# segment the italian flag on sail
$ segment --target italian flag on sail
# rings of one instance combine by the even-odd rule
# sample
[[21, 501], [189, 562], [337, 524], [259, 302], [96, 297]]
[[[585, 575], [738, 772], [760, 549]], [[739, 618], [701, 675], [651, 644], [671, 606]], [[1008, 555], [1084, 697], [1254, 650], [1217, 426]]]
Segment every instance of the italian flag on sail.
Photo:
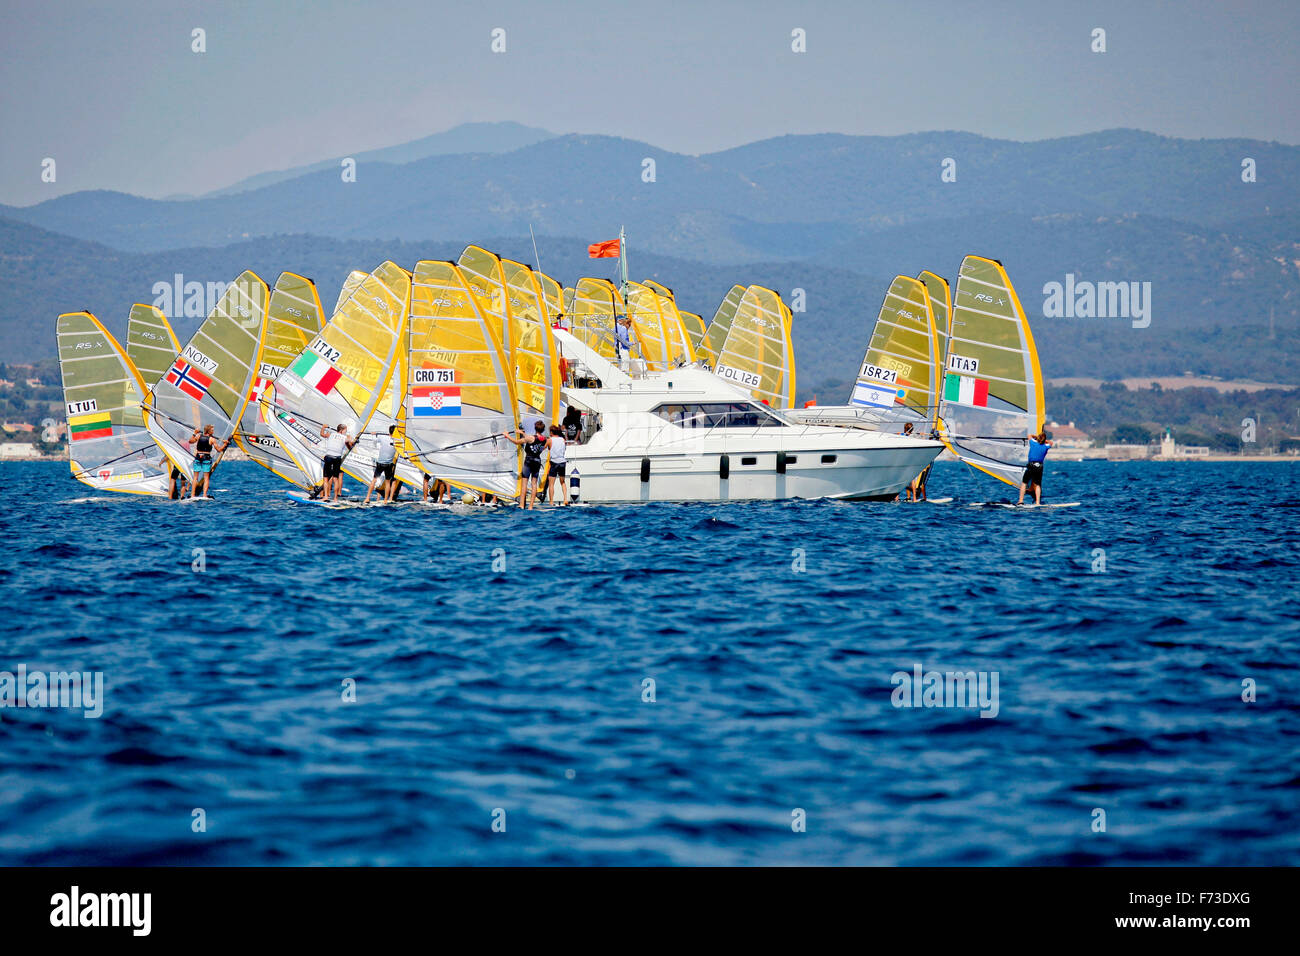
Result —
[[112, 433], [111, 418], [109, 412], [95, 412], [73, 417], [69, 419], [69, 430], [73, 441], [104, 437], [109, 437]]
[[945, 377], [944, 396], [945, 401], [974, 406], [987, 407], [989, 385], [989, 381], [967, 376], [961, 376], [950, 373]]
[[328, 394], [334, 387], [340, 378], [342, 374], [323, 358], [311, 351], [304, 351], [293, 364], [289, 370], [323, 394]]

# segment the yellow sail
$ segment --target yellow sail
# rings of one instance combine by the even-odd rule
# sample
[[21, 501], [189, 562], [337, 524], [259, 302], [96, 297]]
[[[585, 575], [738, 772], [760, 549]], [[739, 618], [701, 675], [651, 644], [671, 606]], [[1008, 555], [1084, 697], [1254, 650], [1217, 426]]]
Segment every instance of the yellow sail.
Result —
[[502, 434], [520, 425], [514, 378], [490, 323], [464, 275], [454, 263], [428, 260], [417, 263], [414, 271], [409, 326], [409, 367], [404, 448], [411, 461], [427, 474], [461, 486], [507, 497], [516, 494], [519, 452]]
[[213, 424], [217, 443], [232, 438], [248, 400], [258, 368], [265, 329], [269, 291], [264, 281], [251, 271], [244, 272], [231, 284], [163, 377], [154, 383], [143, 406], [146, 426], [162, 450], [188, 480], [193, 480], [194, 455], [188, 443], [194, 431]]
[[969, 254], [962, 262], [954, 297], [940, 408], [943, 439], [960, 459], [1008, 484], [1017, 486], [1027, 461], [1027, 437], [1042, 430], [1044, 411], [1043, 384], [1037, 352], [1026, 316], [1004, 267], [995, 260]]
[[716, 356], [707, 350], [707, 330], [701, 315], [678, 309], [678, 314], [689, 338], [697, 359], [706, 361], [711, 368], [716, 363]]
[[608, 279], [582, 278], [576, 284], [569, 312], [571, 333], [583, 343], [611, 362], [619, 362], [616, 347], [616, 322], [621, 301], [616, 287]]
[[266, 331], [261, 358], [236, 438], [240, 446], [251, 459], [285, 480], [308, 489], [314, 481], [288, 450], [282, 447], [271, 431], [269, 420], [273, 413], [267, 399], [267, 389], [319, 333], [323, 323], [323, 309], [314, 281], [294, 273], [282, 272], [272, 289], [267, 310]]
[[500, 258], [487, 250], [471, 245], [466, 248], [456, 264], [479, 300], [478, 304], [501, 343], [508, 367], [512, 369], [515, 377], [517, 400], [532, 410], [526, 417], [526, 428], [539, 418], [552, 423], [558, 419], [558, 354], [549, 323], [543, 323], [540, 318], [544, 311], [540, 287], [527, 266]]
[[714, 366], [725, 342], [733, 319], [740, 302], [747, 288], [736, 284], [726, 294], [715, 313], [707, 329], [706, 351], [714, 357]]
[[127, 354], [96, 318], [88, 312], [61, 314], [55, 324], [68, 425], [69, 463], [73, 477], [97, 490], [153, 495], [167, 494], [170, 464], [144, 426], [140, 405], [146, 391], [145, 383]]
[[349, 437], [360, 437], [388, 392], [390, 380], [404, 347], [410, 291], [410, 274], [389, 260], [367, 276], [331, 320], [269, 388], [271, 417], [267, 420], [273, 435], [300, 466], [314, 487], [322, 480], [321, 428], [345, 424]]
[[557, 280], [542, 272], [534, 270], [534, 274], [541, 288], [543, 300], [546, 306], [547, 313], [546, 318], [552, 326], [567, 314], [563, 288]]
[[360, 270], [352, 270], [342, 285], [341, 290], [334, 309], [331, 315], [336, 314], [341, 310], [343, 305], [351, 296], [360, 284], [366, 277], [369, 274]]
[[923, 271], [918, 277], [926, 287], [935, 324], [939, 345], [936, 358], [936, 382], [942, 382], [942, 371], [946, 361], [947, 343], [950, 332], [951, 312], [951, 294], [949, 284], [946, 279], [930, 271]]
[[881, 305], [850, 399], [850, 404], [872, 408], [881, 424], [911, 422], [927, 434], [937, 414], [937, 368], [938, 340], [927, 287], [918, 279], [898, 275], [893, 281]]
[[164, 313], [154, 306], [138, 303], [132, 306], [129, 315], [126, 353], [145, 383], [152, 383], [162, 377], [175, 360], [180, 351], [180, 345]]
[[637, 348], [649, 371], [663, 371], [675, 366], [681, 348], [676, 340], [676, 333], [665, 314], [663, 301], [658, 293], [641, 283], [629, 282], [626, 286], [626, 306]]
[[548, 314], [548, 308], [537, 274], [527, 265], [508, 259], [501, 259], [501, 269], [506, 288], [511, 330], [513, 338], [511, 351], [515, 370], [516, 393], [519, 400], [538, 410], [547, 424], [558, 422], [561, 384], [557, 350]]
[[[363, 435], [344, 461], [343, 470], [350, 476], [368, 485], [374, 476], [376, 460], [382, 438], [390, 435], [400, 451], [394, 463], [394, 475], [401, 482], [411, 487], [422, 489], [425, 475], [401, 450], [405, 443], [404, 433], [406, 422], [406, 389], [408, 365], [408, 349], [400, 346], [395, 355], [392, 373]], [[412, 282], [412, 275], [406, 272], [407, 283]]]
[[783, 408], [793, 407], [795, 392], [795, 363], [792, 343], [784, 305], [777, 292], [755, 285], [749, 287], [741, 298], [732, 320], [715, 369], [719, 376], [749, 390], [754, 397], [774, 407]]
[[513, 341], [500, 258], [494, 254], [476, 245], [470, 245], [462, 252], [457, 264], [472, 290], [480, 298], [480, 305], [505, 353], [508, 367], [513, 368]]
[[666, 340], [669, 344], [672, 365], [693, 364], [696, 360], [696, 352], [691, 338], [675, 302], [675, 296], [672, 290], [652, 280], [646, 280], [644, 284], [659, 296], [660, 309], [664, 324]]

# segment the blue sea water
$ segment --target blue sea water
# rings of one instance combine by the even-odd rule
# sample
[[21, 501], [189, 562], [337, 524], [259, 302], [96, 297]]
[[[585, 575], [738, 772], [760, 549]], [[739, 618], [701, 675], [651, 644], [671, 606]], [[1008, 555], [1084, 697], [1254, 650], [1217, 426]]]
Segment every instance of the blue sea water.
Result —
[[[936, 465], [930, 492], [958, 498], [952, 505], [812, 502], [457, 512], [409, 506], [334, 511], [288, 503], [278, 480], [251, 464], [227, 463], [213, 482], [220, 500], [187, 504], [97, 494], [67, 478], [64, 464], [0, 465], [0, 575], [8, 608], [0, 624], [0, 669], [102, 671], [106, 687], [102, 717], [67, 709], [0, 708], [0, 862], [11, 864], [1291, 864], [1300, 863], [1300, 698], [1298, 690], [1300, 467], [1292, 464], [1048, 463], [1047, 500], [1080, 500], [1080, 508], [1024, 510], [969, 506], [1007, 497], [1005, 488], [958, 465]], [[894, 707], [895, 674], [917, 668], [998, 675], [997, 716], [969, 707]]]

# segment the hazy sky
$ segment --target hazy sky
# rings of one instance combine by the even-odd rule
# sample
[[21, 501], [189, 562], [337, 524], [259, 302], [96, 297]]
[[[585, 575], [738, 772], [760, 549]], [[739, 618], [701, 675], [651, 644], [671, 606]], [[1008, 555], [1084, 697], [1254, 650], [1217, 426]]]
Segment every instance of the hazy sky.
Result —
[[[775, 135], [831, 131], [875, 135], [951, 128], [1012, 139], [1035, 139], [1123, 126], [1183, 137], [1246, 137], [1300, 143], [1300, 2], [1019, 2], [932, 0], [901, 2], [522, 2], [193, 2], [0, 2], [0, 202], [27, 204], [79, 189], [110, 188], [148, 196], [204, 192], [261, 172], [409, 141], [466, 121], [514, 120], [556, 131], [617, 134], [680, 152], [704, 153]], [[42, 158], [56, 158], [58, 181], [41, 183]], [[207, 53], [191, 53], [191, 30], [206, 29]], [[507, 52], [491, 53], [491, 30], [505, 28]], [[1091, 32], [1106, 29], [1107, 53], [1091, 53]], [[791, 30], [806, 30], [807, 53], [791, 52]]]

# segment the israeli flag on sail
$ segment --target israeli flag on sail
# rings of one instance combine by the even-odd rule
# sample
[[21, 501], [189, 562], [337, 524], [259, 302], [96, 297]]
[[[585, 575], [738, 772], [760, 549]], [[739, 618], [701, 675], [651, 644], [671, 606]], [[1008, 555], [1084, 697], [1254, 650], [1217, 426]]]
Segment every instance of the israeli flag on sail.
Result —
[[857, 404], [885, 408], [892, 408], [905, 394], [904, 390], [897, 387], [860, 382], [855, 385], [850, 402]]

